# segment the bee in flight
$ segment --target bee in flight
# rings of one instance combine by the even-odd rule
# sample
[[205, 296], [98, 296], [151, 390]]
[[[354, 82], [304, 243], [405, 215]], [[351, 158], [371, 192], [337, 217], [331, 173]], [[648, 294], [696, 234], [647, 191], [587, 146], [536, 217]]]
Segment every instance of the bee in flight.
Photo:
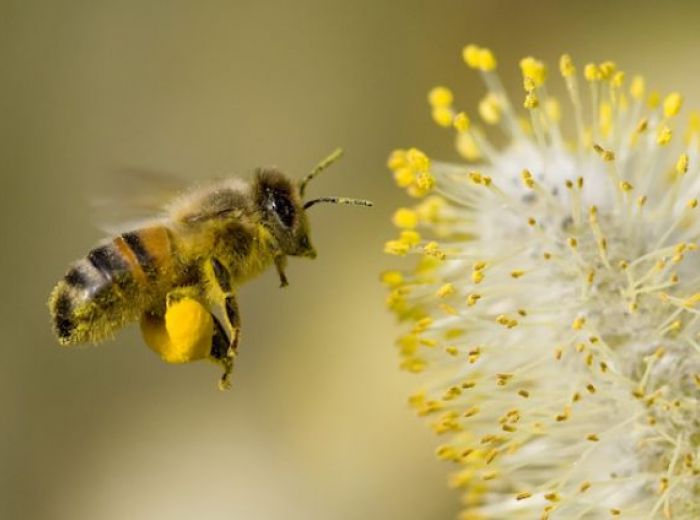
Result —
[[306, 210], [318, 203], [333, 203], [372, 206], [370, 201], [326, 196], [304, 202], [305, 189], [310, 181], [341, 156], [342, 152], [339, 148], [325, 159], [301, 181], [294, 181], [276, 169], [258, 169], [251, 181], [234, 177], [187, 193], [165, 208], [165, 216], [110, 239], [73, 264], [51, 293], [49, 304], [54, 329], [60, 344], [67, 346], [84, 343], [99, 343], [129, 322], [140, 320], [141, 331], [147, 345], [168, 363], [184, 363], [207, 358], [224, 368], [219, 385], [223, 389], [230, 387], [230, 377], [240, 338], [241, 322], [235, 295], [237, 287], [275, 265], [282, 287], [289, 285], [284, 270], [288, 256], [315, 258], [316, 252], [310, 241]]

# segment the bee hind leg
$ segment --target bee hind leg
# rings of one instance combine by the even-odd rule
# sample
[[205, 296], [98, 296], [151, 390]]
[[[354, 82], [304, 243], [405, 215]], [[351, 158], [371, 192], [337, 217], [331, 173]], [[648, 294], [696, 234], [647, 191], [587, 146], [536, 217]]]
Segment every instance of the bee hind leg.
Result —
[[232, 287], [230, 274], [223, 264], [217, 258], [211, 258], [211, 271], [218, 290], [213, 293], [210, 297], [216, 305], [222, 308], [223, 326], [216, 320], [217, 327], [212, 342], [212, 351], [211, 356], [224, 367], [224, 372], [219, 382], [219, 388], [223, 390], [230, 388], [230, 377], [240, 338], [241, 323], [237, 302]]
[[235, 354], [235, 350], [231, 351], [231, 342], [228, 335], [221, 323], [216, 317], [212, 315], [214, 322], [214, 332], [212, 339], [210, 355], [211, 359], [222, 366], [224, 370], [219, 382], [219, 389], [224, 390], [229, 389], [231, 385], [230, 381], [230, 377], [233, 370]]

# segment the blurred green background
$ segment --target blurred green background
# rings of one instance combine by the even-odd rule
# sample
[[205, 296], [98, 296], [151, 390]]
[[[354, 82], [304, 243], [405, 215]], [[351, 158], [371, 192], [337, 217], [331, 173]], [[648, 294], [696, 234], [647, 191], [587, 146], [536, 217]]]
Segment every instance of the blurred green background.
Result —
[[[700, 105], [697, 25], [700, 18], [698, 3], [658, 2], [384, 1], [4, 1], [0, 2], [0, 161], [2, 185], [2, 361], [0, 371], [0, 517], [10, 519], [149, 519], [160, 518], [413, 519], [452, 518], [458, 510], [458, 497], [445, 486], [447, 469], [432, 457], [435, 440], [404, 404], [415, 381], [398, 371], [392, 342], [398, 328], [383, 307], [384, 292], [377, 282], [378, 272], [392, 263], [381, 254], [383, 241], [393, 234], [388, 218], [403, 199], [383, 165], [392, 147], [415, 145], [438, 157], [455, 158], [450, 135], [432, 125], [424, 96], [433, 84], [448, 84], [457, 90], [457, 104], [472, 113], [483, 90], [478, 78], [461, 64], [460, 49], [470, 41], [493, 47], [509, 90], [520, 92], [518, 58], [531, 53], [555, 66], [560, 52], [572, 52], [577, 63], [612, 58], [629, 72], [642, 72], [660, 90], [682, 89], [690, 104]], [[134, 166], [176, 172], [195, 181], [230, 172], [245, 173], [260, 165], [276, 165], [299, 177], [339, 144], [347, 156], [311, 186], [312, 195], [336, 194], [374, 199], [373, 210], [324, 206], [312, 211], [314, 240], [321, 256], [314, 261], [292, 260], [289, 268], [290, 288], [280, 291], [274, 271], [245, 286], [239, 294], [245, 334], [231, 393], [217, 391], [218, 369], [211, 365], [167, 366], [143, 346], [133, 326], [97, 349], [60, 350], [51, 334], [46, 304], [47, 294], [71, 261], [86, 253], [101, 236], [94, 225], [87, 189], [104, 187], [115, 168]]]

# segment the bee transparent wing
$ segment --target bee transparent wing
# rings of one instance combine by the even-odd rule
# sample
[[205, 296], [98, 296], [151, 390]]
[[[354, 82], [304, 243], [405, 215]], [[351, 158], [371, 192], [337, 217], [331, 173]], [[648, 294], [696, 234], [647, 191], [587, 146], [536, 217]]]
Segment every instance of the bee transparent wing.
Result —
[[161, 219], [165, 217], [167, 206], [174, 200], [188, 190], [191, 183], [176, 175], [147, 169], [125, 168], [115, 171], [109, 175], [106, 183], [99, 189], [94, 192], [103, 194], [92, 197], [92, 206], [96, 219], [97, 226], [102, 230], [111, 234], [118, 233], [139, 227], [145, 222]]

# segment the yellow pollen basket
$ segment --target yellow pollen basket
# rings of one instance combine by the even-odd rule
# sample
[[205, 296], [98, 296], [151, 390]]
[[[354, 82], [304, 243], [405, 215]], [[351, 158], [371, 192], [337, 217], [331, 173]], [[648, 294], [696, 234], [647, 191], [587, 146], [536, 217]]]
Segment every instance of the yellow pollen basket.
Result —
[[206, 358], [210, 354], [213, 331], [213, 320], [211, 315], [201, 303], [191, 298], [184, 298], [168, 305], [164, 319], [157, 317], [144, 315], [141, 321], [141, 331], [146, 344], [165, 361], [169, 363], [185, 363]]

